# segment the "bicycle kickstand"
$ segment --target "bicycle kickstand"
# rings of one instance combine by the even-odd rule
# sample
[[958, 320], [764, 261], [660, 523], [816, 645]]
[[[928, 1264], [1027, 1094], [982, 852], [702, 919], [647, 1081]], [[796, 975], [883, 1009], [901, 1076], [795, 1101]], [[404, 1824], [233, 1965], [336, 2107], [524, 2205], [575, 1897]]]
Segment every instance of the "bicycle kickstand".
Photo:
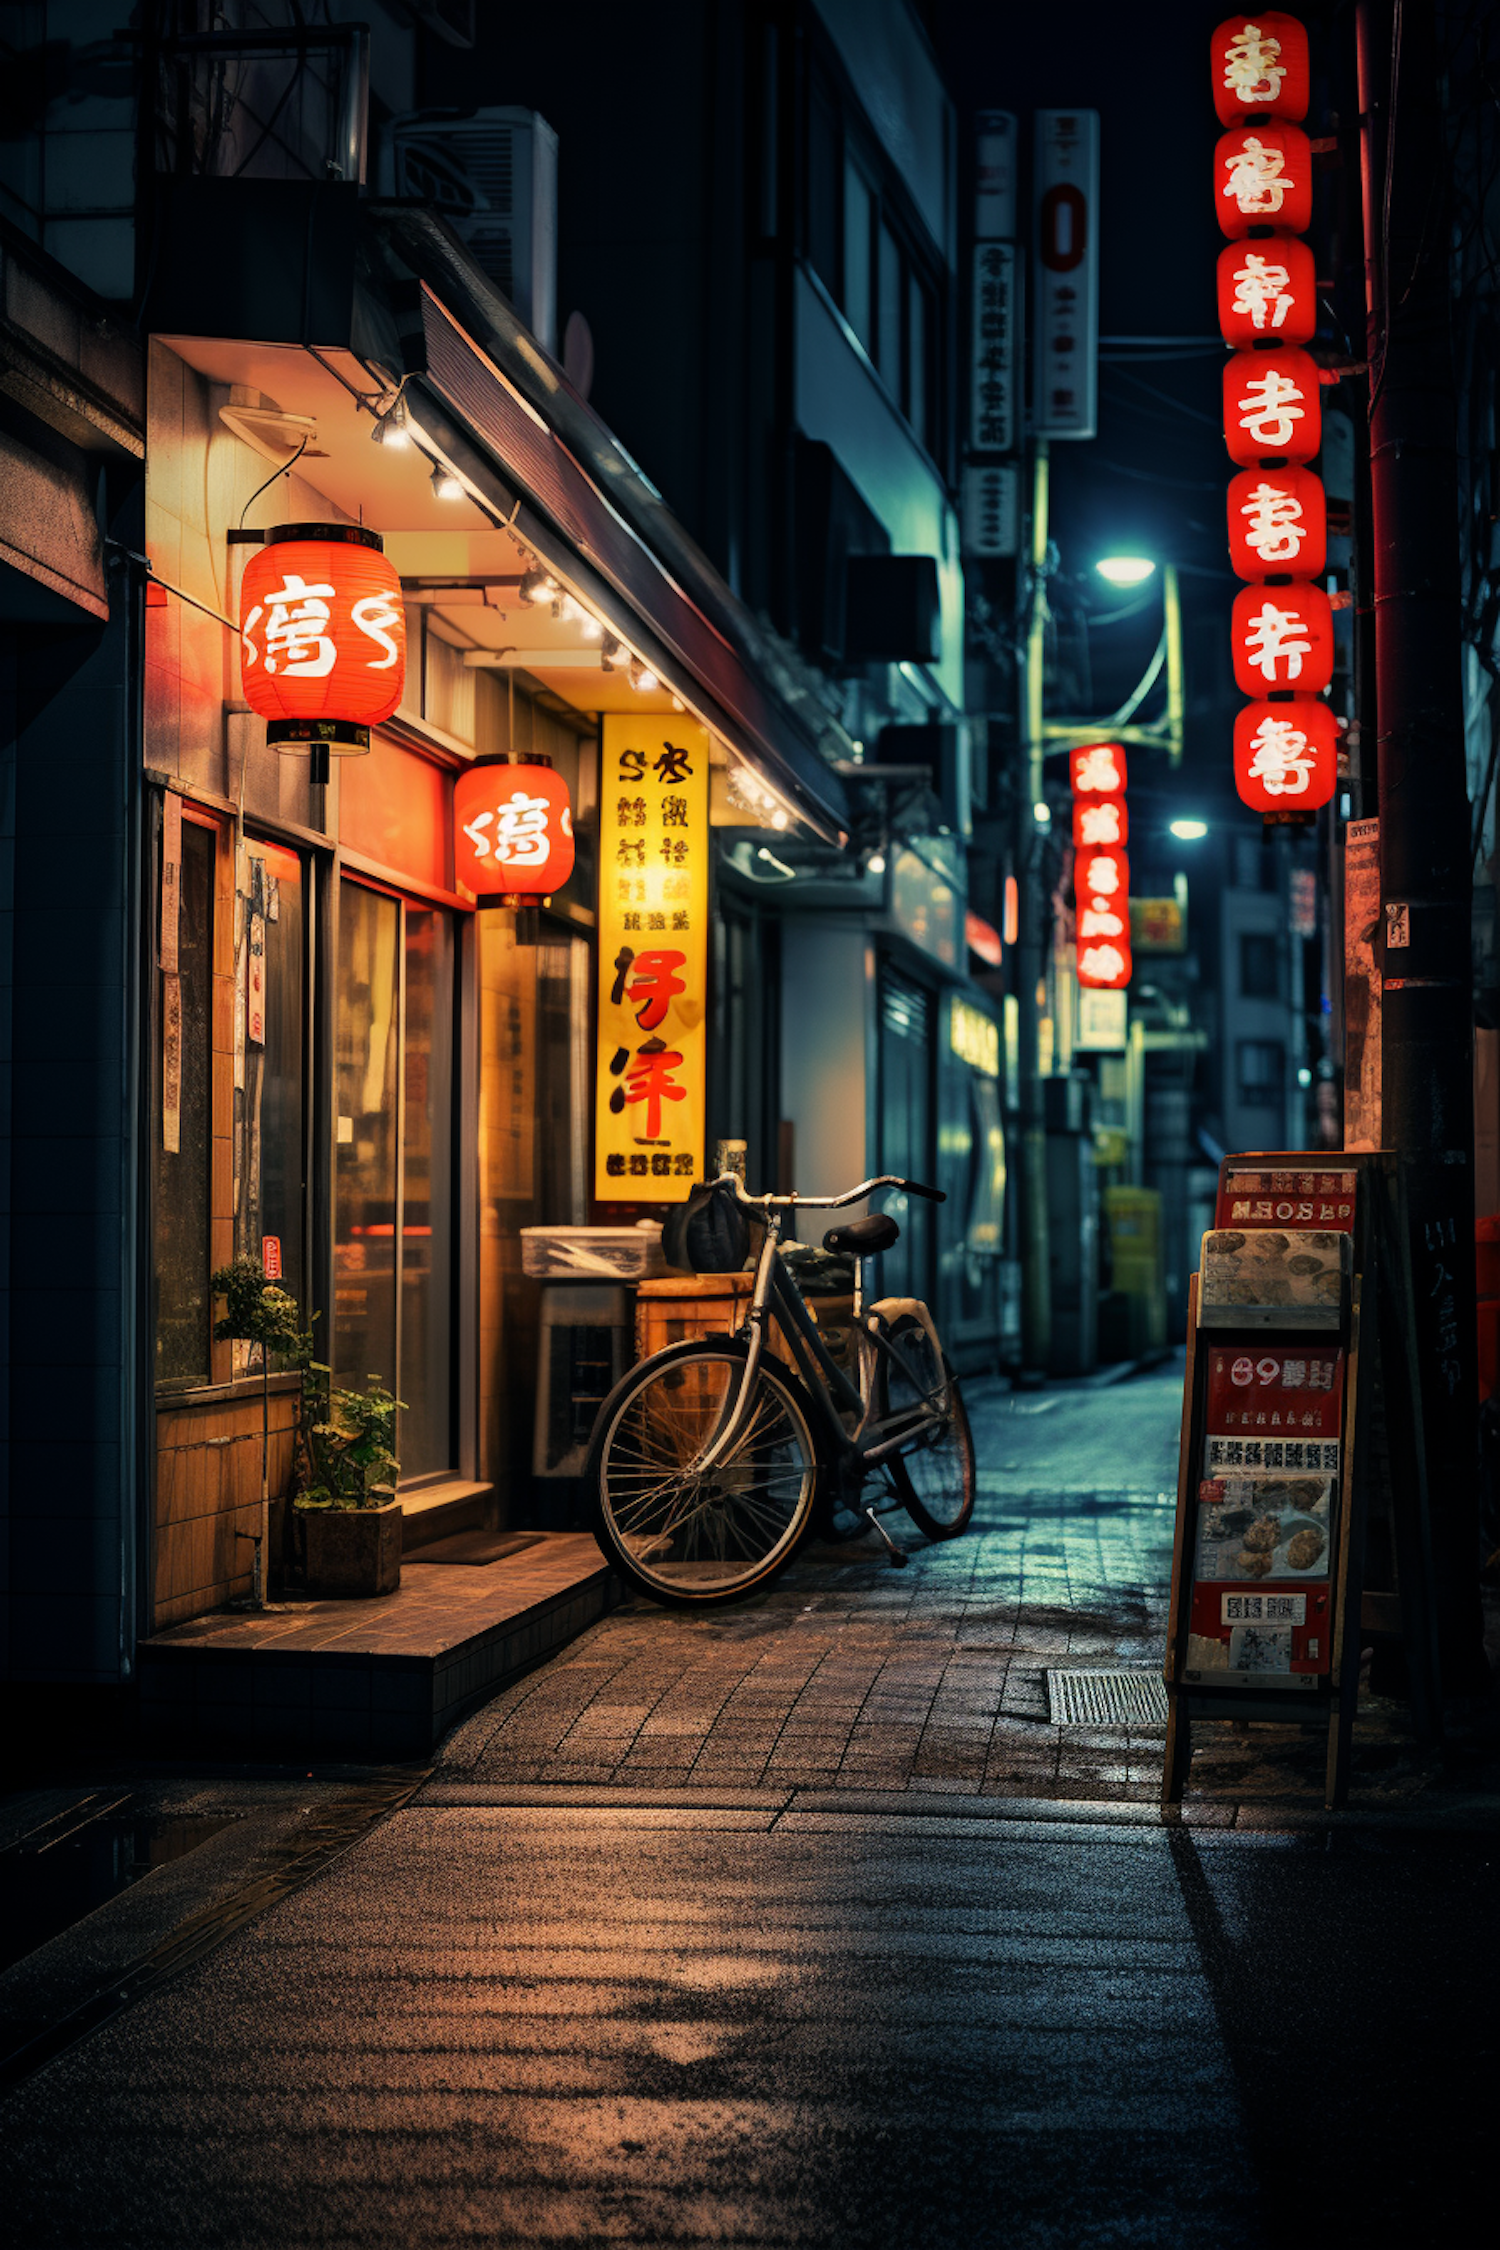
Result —
[[872, 1506], [865, 1506], [862, 1512], [886, 1548], [891, 1567], [904, 1568], [909, 1560], [908, 1553], [894, 1541]]

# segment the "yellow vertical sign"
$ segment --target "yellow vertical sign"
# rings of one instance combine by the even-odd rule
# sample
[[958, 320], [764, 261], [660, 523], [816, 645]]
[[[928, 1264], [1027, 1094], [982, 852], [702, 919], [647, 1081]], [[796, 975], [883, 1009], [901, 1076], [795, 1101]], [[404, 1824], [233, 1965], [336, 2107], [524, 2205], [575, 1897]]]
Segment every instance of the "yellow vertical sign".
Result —
[[596, 1091], [596, 1197], [601, 1200], [682, 1201], [702, 1170], [705, 1128], [706, 1022], [708, 957], [709, 739], [705, 729], [674, 716], [605, 715], [600, 778], [599, 995]]

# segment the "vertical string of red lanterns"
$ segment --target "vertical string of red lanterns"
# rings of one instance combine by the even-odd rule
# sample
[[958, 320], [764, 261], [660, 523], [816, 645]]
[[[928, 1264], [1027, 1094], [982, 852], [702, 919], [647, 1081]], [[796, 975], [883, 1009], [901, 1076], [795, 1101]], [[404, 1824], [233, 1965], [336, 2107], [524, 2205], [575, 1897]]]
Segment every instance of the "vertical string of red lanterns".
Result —
[[1069, 769], [1072, 787], [1077, 981], [1082, 988], [1122, 990], [1129, 985], [1133, 969], [1129, 919], [1128, 814], [1125, 797], [1127, 774], [1125, 752], [1119, 744], [1099, 743], [1073, 750]]
[[1232, 566], [1247, 583], [1233, 605], [1232, 633], [1235, 682], [1250, 699], [1234, 724], [1234, 774], [1243, 802], [1275, 821], [1297, 820], [1329, 802], [1337, 782], [1336, 724], [1323, 695], [1332, 678], [1334, 647], [1330, 602], [1315, 580], [1326, 564], [1326, 509], [1322, 481], [1306, 467], [1321, 446], [1320, 370], [1304, 348], [1316, 330], [1316, 280], [1312, 252], [1298, 237], [1311, 223], [1311, 144], [1301, 127], [1310, 99], [1309, 42], [1301, 22], [1275, 10], [1237, 14], [1218, 26], [1211, 41], [1214, 102], [1224, 132], [1216, 147], [1214, 189], [1218, 222], [1230, 242], [1218, 258], [1217, 291], [1221, 332], [1232, 353], [1222, 379], [1227, 451], [1239, 468], [1228, 489], [1228, 529]]

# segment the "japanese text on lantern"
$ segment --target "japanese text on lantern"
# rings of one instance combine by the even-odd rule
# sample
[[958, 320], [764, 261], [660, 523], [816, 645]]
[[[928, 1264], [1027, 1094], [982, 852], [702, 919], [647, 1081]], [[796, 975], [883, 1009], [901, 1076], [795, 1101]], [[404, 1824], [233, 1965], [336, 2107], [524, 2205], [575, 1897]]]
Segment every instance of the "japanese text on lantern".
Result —
[[635, 714], [604, 717], [600, 785], [599, 1014], [596, 1092], [596, 1196], [600, 1201], [684, 1201], [703, 1161], [705, 1105], [709, 819], [708, 804], [709, 741], [705, 730], [676, 718]]

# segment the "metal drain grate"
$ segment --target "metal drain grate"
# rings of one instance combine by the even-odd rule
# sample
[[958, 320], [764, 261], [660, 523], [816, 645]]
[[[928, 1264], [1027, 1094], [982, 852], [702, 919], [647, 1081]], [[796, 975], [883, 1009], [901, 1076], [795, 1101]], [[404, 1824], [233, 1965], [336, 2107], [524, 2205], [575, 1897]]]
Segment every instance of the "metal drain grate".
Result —
[[1142, 1671], [1047, 1670], [1046, 1679], [1052, 1724], [1102, 1727], [1165, 1728], [1168, 1712], [1164, 1679], [1159, 1674]]

